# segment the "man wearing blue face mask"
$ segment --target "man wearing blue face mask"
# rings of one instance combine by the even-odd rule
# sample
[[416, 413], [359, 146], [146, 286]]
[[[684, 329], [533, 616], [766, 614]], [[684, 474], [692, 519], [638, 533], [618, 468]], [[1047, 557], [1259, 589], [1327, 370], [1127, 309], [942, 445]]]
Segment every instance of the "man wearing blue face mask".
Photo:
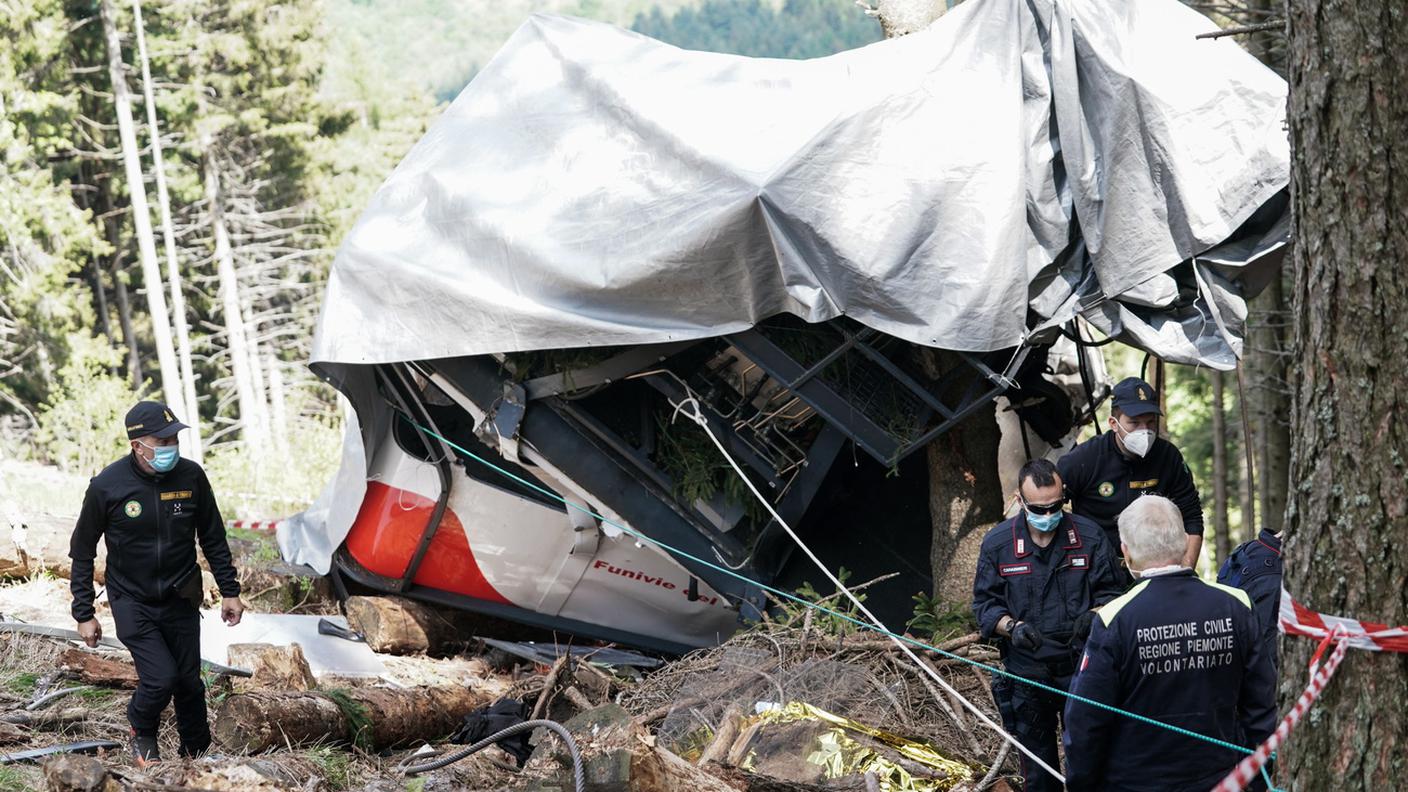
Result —
[[132, 751], [139, 764], [158, 759], [157, 732], [161, 712], [173, 698], [182, 756], [195, 756], [207, 751], [211, 741], [203, 683], [200, 676], [200, 607], [204, 592], [195, 549], [198, 542], [221, 591], [223, 620], [232, 627], [241, 620], [240, 587], [217, 504], [208, 479], [199, 464], [180, 458], [176, 435], [185, 428], [164, 404], [144, 400], [128, 411], [125, 422], [131, 453], [92, 478], [71, 539], [73, 614], [81, 638], [92, 648], [103, 637], [95, 616], [93, 578], [97, 542], [101, 536], [107, 544], [106, 588], [119, 639], [131, 652], [140, 681], [126, 711], [132, 730]]
[[[974, 584], [973, 608], [983, 637], [998, 639], [1005, 668], [1014, 675], [1066, 690], [1094, 617], [1094, 609], [1119, 596], [1122, 590], [1116, 568], [1116, 557], [1099, 524], [1065, 511], [1064, 487], [1055, 465], [1044, 458], [1027, 462], [1018, 474], [1021, 511], [989, 531], [982, 542]], [[1065, 702], [1061, 695], [1001, 676], [994, 676], [993, 693], [1006, 730], [1053, 768], [1058, 765], [1057, 728]], [[1062, 784], [1023, 756], [1022, 768], [1027, 790], [1062, 790]]]

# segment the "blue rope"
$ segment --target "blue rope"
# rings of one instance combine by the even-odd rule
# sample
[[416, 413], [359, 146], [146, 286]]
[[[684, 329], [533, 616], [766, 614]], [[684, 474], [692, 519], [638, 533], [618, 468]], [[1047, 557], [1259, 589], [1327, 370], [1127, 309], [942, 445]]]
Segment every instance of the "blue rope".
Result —
[[645, 542], [778, 596], [833, 617], [841, 619], [858, 627], [914, 646], [1024, 684], [1185, 736], [1244, 754], [1252, 754], [1254, 750], [1151, 718], [1069, 692], [938, 648], [913, 638], [897, 634], [793, 594], [771, 587], [732, 570], [673, 547], [600, 515], [536, 483], [525, 479], [485, 459], [418, 423], [397, 409], [399, 415], [421, 433], [439, 440], [457, 451], [502, 475], [624, 532], [640, 541]]

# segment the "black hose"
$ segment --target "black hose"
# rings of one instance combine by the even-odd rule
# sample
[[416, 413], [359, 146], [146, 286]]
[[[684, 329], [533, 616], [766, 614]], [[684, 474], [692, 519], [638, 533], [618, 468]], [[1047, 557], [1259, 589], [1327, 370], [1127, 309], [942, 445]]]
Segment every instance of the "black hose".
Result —
[[509, 727], [487, 737], [465, 748], [441, 758], [421, 764], [404, 767], [401, 772], [406, 775], [415, 775], [440, 769], [463, 759], [501, 740], [519, 733], [541, 727], [553, 732], [564, 741], [572, 758], [574, 783], [576, 792], [582, 792], [585, 788], [584, 768], [580, 751], [572, 736], [561, 724], [548, 720], [530, 720]]

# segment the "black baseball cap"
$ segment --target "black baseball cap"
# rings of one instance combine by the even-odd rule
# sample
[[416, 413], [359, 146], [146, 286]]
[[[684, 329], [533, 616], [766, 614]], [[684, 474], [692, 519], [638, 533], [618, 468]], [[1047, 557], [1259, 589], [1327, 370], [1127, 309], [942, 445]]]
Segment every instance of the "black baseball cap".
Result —
[[1160, 414], [1158, 392], [1144, 380], [1136, 377], [1129, 377], [1116, 384], [1112, 392], [1112, 407], [1131, 417], [1136, 417], [1151, 413]]
[[147, 436], [155, 436], [164, 440], [189, 427], [177, 420], [168, 407], [163, 403], [152, 401], [140, 401], [128, 411], [125, 418], [126, 431], [129, 440]]

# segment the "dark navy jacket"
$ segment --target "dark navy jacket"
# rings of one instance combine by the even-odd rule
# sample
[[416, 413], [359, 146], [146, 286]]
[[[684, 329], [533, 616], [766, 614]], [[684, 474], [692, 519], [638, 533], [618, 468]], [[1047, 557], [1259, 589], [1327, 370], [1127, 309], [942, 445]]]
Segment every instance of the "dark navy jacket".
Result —
[[97, 541], [104, 537], [107, 546], [106, 583], [110, 598], [128, 597], [145, 602], [157, 602], [175, 597], [174, 587], [189, 574], [197, 573], [196, 541], [200, 544], [223, 597], [238, 597], [240, 588], [216, 499], [203, 469], [193, 461], [182, 459], [166, 474], [143, 472], [132, 454], [108, 466], [91, 480], [71, 540], [71, 588], [73, 595], [72, 616], [81, 623], [94, 617], [93, 575]]
[[1257, 618], [1264, 649], [1272, 658], [1273, 665], [1279, 667], [1277, 650], [1280, 598], [1282, 588], [1283, 564], [1281, 553], [1281, 539], [1273, 532], [1263, 529], [1257, 539], [1243, 544], [1231, 554], [1218, 572], [1218, 582], [1240, 588], [1250, 595]]
[[1182, 512], [1186, 533], [1201, 536], [1204, 530], [1200, 497], [1190, 472], [1181, 454], [1173, 444], [1157, 437], [1145, 458], [1131, 459], [1121, 453], [1116, 445], [1114, 432], [1108, 431], [1077, 446], [1059, 460], [1057, 466], [1074, 512], [1098, 523], [1105, 531], [1117, 555], [1120, 550], [1116, 518], [1135, 497], [1155, 493], [1172, 500]]
[[[1274, 703], [1275, 673], [1262, 645], [1248, 595], [1239, 589], [1202, 581], [1190, 569], [1145, 579], [1099, 611], [1070, 693], [1241, 746], [1254, 747], [1271, 734], [1276, 722]], [[1210, 789], [1246, 755], [1071, 699], [1066, 704], [1064, 739], [1068, 789], [1137, 792]]]
[[1069, 648], [1074, 622], [1082, 613], [1116, 598], [1122, 590], [1115, 572], [1115, 557], [1098, 525], [1067, 512], [1053, 532], [1053, 540], [1047, 548], [1035, 547], [1023, 512], [995, 526], [985, 537], [981, 547], [974, 584], [973, 608], [983, 637], [994, 638], [997, 624], [1005, 614], [1030, 623], [1043, 634], [1043, 645], [1034, 653], [1014, 647], [1005, 638], [999, 641], [1005, 666], [1014, 673], [1047, 677], [1070, 675], [1079, 647]]

